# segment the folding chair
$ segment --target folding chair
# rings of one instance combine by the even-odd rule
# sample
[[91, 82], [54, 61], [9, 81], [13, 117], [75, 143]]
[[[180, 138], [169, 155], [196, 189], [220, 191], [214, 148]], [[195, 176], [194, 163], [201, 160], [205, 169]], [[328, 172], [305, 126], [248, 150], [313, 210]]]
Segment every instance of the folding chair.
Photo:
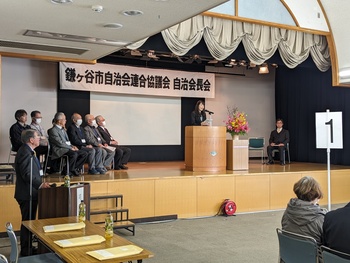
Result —
[[276, 229], [277, 233], [279, 242], [279, 262], [290, 263], [318, 263], [318, 248], [317, 243], [315, 239], [311, 237], [298, 234], [278, 229]]
[[325, 246], [321, 246], [321, 249], [324, 263], [350, 263], [350, 254], [344, 253], [330, 248]]
[[19, 251], [17, 242], [17, 238], [13, 230], [11, 222], [7, 222], [5, 226], [6, 226], [6, 230], [10, 240], [11, 244], [10, 263], [45, 263], [50, 262], [57, 263], [61, 263], [63, 262], [56, 254], [52, 253], [41, 254], [24, 257], [19, 258]]
[[247, 140], [249, 140], [249, 151], [260, 151], [261, 153], [261, 160], [263, 164], [264, 162], [264, 155], [265, 145], [265, 141], [264, 137], [251, 137]]
[[[287, 153], [288, 159], [288, 163], [292, 163], [290, 161], [290, 154], [289, 147], [289, 143], [287, 143], [283, 154], [284, 154], [284, 159], [286, 162], [286, 151]], [[273, 149], [272, 152], [272, 156], [274, 157], [276, 152], [280, 152], [279, 151], [278, 149]]]

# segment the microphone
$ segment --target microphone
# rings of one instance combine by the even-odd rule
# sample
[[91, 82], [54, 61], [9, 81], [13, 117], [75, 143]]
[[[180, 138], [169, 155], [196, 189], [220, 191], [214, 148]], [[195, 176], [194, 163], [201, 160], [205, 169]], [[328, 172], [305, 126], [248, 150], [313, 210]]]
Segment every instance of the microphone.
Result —
[[215, 113], [211, 111], [205, 109], [204, 111], [209, 113], [210, 115]]

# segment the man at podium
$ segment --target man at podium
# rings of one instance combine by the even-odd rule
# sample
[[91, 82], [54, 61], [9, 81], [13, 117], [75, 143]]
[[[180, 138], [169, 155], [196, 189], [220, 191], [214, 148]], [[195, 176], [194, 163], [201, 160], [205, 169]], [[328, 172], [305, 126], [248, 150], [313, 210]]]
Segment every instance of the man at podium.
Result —
[[[50, 188], [49, 183], [45, 182], [43, 183], [41, 179], [42, 171], [40, 163], [36, 157], [34, 149], [40, 144], [40, 137], [37, 131], [30, 129], [22, 130], [21, 139], [24, 144], [19, 149], [15, 159], [16, 183], [14, 196], [20, 207], [22, 217], [22, 221], [35, 219], [36, 215], [38, 200], [38, 188]], [[27, 256], [33, 253], [31, 233], [21, 224], [20, 235], [21, 256]], [[32, 184], [32, 196], [30, 196], [30, 187]]]

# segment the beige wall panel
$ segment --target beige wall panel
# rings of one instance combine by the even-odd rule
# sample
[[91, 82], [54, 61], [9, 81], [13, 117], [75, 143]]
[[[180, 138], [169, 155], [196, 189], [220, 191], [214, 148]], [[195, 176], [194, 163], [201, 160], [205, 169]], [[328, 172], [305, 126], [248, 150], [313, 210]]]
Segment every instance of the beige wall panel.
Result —
[[296, 196], [293, 191], [293, 187], [296, 181], [297, 182], [301, 177], [301, 173], [287, 173], [289, 174], [284, 173], [278, 174], [279, 173], [275, 173], [270, 175], [270, 209], [274, 210], [275, 209], [282, 209], [286, 208], [287, 204], [291, 198], [297, 197]]
[[186, 218], [195, 217], [197, 214], [197, 200], [196, 202], [197, 194], [197, 181], [196, 177], [184, 177], [177, 179], [171, 178], [159, 179], [155, 181], [155, 215], [157, 216], [177, 214], [179, 218]]
[[108, 193], [108, 182], [104, 181], [105, 182], [93, 181], [91, 182], [90, 183], [90, 195], [93, 196], [99, 195], [103, 195]]
[[122, 194], [124, 202], [122, 207], [129, 209], [129, 219], [138, 218], [153, 217], [155, 214], [155, 210], [154, 205], [155, 201], [154, 188], [154, 179], [142, 179], [140, 180], [129, 180], [113, 181], [109, 182], [108, 187], [108, 194]]
[[302, 177], [306, 176], [310, 176], [314, 178], [320, 185], [324, 196], [323, 197], [319, 202], [320, 205], [327, 205], [328, 201], [327, 182], [327, 171], [309, 171], [311, 172], [306, 172], [302, 173]]
[[[337, 170], [339, 171], [331, 171], [331, 201], [333, 204], [346, 203], [350, 202], [350, 172], [349, 170], [345, 171], [341, 171]], [[323, 190], [327, 192], [327, 188]]]
[[235, 176], [221, 176], [217, 177], [197, 177], [197, 216], [209, 216], [217, 214], [223, 201], [226, 199], [230, 199], [235, 201]]
[[236, 199], [235, 201], [237, 205], [237, 212], [242, 212], [257, 211], [268, 210], [270, 202], [270, 191], [269, 174], [264, 174], [262, 175], [245, 175], [236, 177]]
[[11, 222], [15, 231], [19, 230], [20, 229], [21, 221], [21, 214], [18, 203], [17, 202], [14, 197], [14, 193], [15, 187], [14, 185], [10, 185], [6, 186], [1, 186], [0, 191], [0, 198], [1, 202], [0, 209], [0, 225], [1, 227], [0, 232], [5, 232], [5, 226], [6, 222]]

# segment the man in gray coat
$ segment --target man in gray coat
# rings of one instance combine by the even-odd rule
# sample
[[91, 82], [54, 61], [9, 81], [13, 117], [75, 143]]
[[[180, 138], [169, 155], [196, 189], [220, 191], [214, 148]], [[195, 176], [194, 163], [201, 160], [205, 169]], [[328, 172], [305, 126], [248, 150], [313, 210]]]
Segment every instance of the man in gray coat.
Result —
[[84, 128], [87, 143], [95, 147], [99, 147], [103, 149], [103, 164], [106, 168], [106, 166], [111, 166], [112, 161], [114, 158], [115, 152], [115, 148], [109, 147], [105, 140], [103, 138], [100, 133], [96, 127], [97, 126], [96, 121], [93, 115], [89, 114], [85, 115], [85, 121], [87, 124]]
[[70, 176], [74, 175], [78, 176], [86, 159], [88, 154], [86, 152], [79, 150], [76, 146], [72, 145], [65, 129], [66, 118], [65, 113], [59, 112], [55, 114], [53, 122], [54, 122], [54, 126], [48, 131], [49, 137], [49, 141], [51, 146], [52, 152], [52, 160], [56, 160], [64, 155], [68, 155], [69, 165], [69, 173], [67, 170], [67, 165], [65, 171], [61, 174], [67, 174]]

